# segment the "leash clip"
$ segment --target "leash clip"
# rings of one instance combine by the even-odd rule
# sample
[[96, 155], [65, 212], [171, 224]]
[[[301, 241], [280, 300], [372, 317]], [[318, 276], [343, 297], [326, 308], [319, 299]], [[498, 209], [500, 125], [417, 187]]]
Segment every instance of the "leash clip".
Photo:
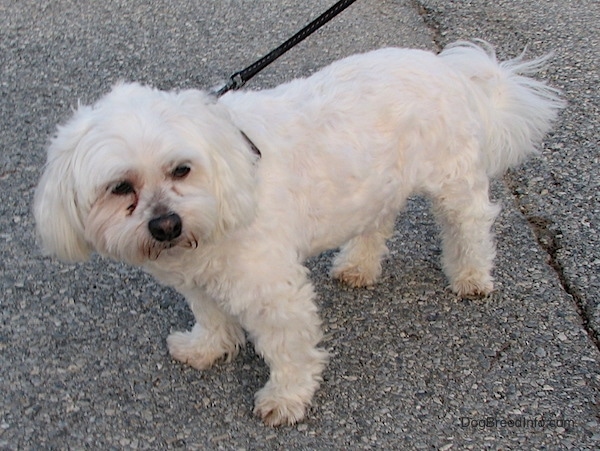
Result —
[[226, 93], [231, 90], [238, 90], [246, 84], [246, 80], [244, 80], [241, 73], [237, 72], [238, 73], [232, 74], [226, 84], [215, 92], [216, 97], [220, 97]]

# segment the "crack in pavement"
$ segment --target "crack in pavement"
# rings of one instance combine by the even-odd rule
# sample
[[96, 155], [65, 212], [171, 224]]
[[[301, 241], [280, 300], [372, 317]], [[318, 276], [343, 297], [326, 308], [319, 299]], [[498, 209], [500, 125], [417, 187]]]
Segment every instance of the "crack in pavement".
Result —
[[600, 350], [600, 337], [597, 331], [594, 330], [591, 319], [592, 313], [587, 305], [583, 296], [577, 286], [571, 282], [559, 257], [559, 253], [562, 248], [561, 240], [563, 235], [560, 229], [556, 228], [554, 222], [549, 218], [531, 213], [531, 208], [521, 200], [523, 196], [520, 193], [520, 185], [508, 175], [505, 179], [512, 194], [516, 204], [522, 214], [527, 221], [535, 237], [537, 242], [547, 255], [547, 263], [555, 272], [563, 289], [572, 299], [577, 312], [579, 316], [583, 327], [587, 334], [598, 350]]
[[412, 0], [413, 5], [422, 19], [424, 23], [431, 32], [432, 36], [432, 40], [435, 45], [437, 51], [440, 52], [444, 46], [444, 41], [442, 27], [438, 19], [438, 12], [431, 8], [426, 6], [417, 0]]

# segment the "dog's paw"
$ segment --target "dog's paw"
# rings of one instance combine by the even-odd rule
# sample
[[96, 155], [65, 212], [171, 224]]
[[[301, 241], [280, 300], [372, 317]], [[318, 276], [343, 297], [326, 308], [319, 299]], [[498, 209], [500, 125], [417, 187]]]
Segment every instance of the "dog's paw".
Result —
[[167, 339], [167, 343], [170, 354], [174, 359], [200, 370], [209, 369], [217, 360], [231, 361], [237, 354], [240, 346], [244, 341], [244, 334], [240, 327], [225, 328], [211, 333], [203, 330], [197, 323], [191, 331], [183, 332], [174, 332]]
[[366, 287], [374, 285], [378, 278], [380, 273], [379, 267], [373, 270], [369, 270], [358, 266], [351, 266], [344, 268], [333, 268], [331, 273], [333, 278], [337, 279], [350, 286], [356, 288]]
[[256, 395], [255, 403], [254, 414], [261, 418], [265, 425], [273, 427], [283, 425], [293, 425], [303, 419], [305, 415], [308, 403], [303, 402], [299, 397], [289, 396], [283, 396], [268, 386], [259, 391]]
[[484, 297], [491, 293], [494, 289], [493, 282], [488, 278], [483, 280], [474, 278], [466, 278], [457, 280], [452, 283], [451, 288], [457, 295], [465, 297]]
[[181, 362], [189, 365], [198, 370], [204, 370], [210, 368], [216, 360], [218, 360], [223, 355], [221, 351], [206, 349], [197, 341], [192, 332], [173, 332], [167, 339], [167, 343], [170, 355], [175, 359]]

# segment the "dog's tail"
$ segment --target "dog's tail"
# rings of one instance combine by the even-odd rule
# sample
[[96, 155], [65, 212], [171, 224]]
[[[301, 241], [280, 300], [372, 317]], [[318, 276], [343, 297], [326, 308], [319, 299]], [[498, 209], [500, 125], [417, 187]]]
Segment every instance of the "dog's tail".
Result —
[[551, 128], [559, 112], [567, 104], [561, 98], [560, 91], [530, 77], [543, 69], [551, 55], [528, 61], [522, 55], [514, 59], [498, 63], [493, 47], [483, 41], [480, 45], [469, 42], [458, 42], [447, 47], [440, 55], [444, 61], [466, 76], [484, 96], [478, 107], [484, 117], [486, 132], [484, 151], [488, 176], [502, 175], [508, 168], [518, 165], [536, 151], [544, 136]]

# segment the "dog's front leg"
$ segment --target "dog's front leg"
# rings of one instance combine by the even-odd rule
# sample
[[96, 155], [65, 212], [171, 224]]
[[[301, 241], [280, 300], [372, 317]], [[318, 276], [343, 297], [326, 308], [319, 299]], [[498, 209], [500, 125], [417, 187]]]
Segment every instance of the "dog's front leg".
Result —
[[303, 418], [321, 379], [321, 374], [327, 361], [327, 352], [316, 347], [322, 337], [313, 288], [302, 270], [302, 276], [281, 280], [279, 284], [262, 290], [261, 299], [257, 299], [250, 308], [245, 309], [240, 317], [244, 328], [248, 331], [258, 353], [262, 354], [270, 369], [270, 377], [267, 383], [255, 396], [255, 412], [267, 425], [274, 426], [285, 424], [294, 424]]
[[229, 361], [236, 355], [240, 347], [245, 341], [245, 335], [239, 323], [231, 316], [222, 310], [212, 298], [201, 289], [184, 289], [181, 290], [194, 314], [196, 322], [191, 331], [172, 333], [167, 340], [169, 351], [172, 357], [197, 369], [202, 370], [208, 368], [217, 360], [223, 358]]

